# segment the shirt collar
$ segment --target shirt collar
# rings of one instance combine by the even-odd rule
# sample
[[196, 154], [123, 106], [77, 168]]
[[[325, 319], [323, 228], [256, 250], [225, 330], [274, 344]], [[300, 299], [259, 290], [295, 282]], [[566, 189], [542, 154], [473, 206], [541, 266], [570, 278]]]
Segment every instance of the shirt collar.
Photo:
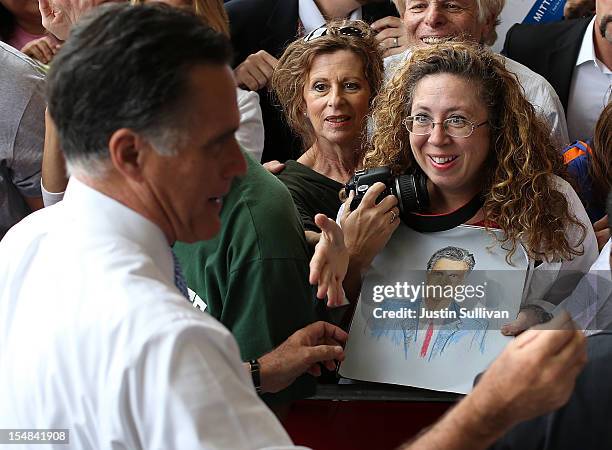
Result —
[[592, 62], [596, 65], [598, 69], [604, 73], [611, 73], [609, 69], [600, 61], [596, 57], [594, 43], [594, 30], [595, 16], [594, 16], [587, 27], [585, 31], [576, 62], [576, 67], [588, 62]]
[[[304, 35], [308, 35], [309, 33], [325, 24], [325, 20], [317, 6], [313, 0], [299, 0], [299, 18], [304, 28]], [[362, 20], [362, 8], [360, 7], [351, 13], [349, 20]]]
[[151, 257], [161, 271], [172, 280], [174, 272], [174, 267], [171, 250], [166, 237], [160, 227], [140, 214], [112, 198], [94, 189], [72, 176], [69, 181], [63, 201], [64, 207], [69, 209], [71, 220], [79, 221], [94, 237], [111, 234], [123, 238], [141, 248], [144, 253]]

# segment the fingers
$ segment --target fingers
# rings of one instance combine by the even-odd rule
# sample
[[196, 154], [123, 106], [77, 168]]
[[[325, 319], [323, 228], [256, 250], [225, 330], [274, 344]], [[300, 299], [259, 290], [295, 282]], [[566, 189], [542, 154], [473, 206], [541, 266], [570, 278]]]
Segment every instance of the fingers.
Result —
[[379, 196], [386, 189], [386, 185], [381, 182], [377, 182], [371, 185], [365, 194], [360, 204], [360, 208], [370, 208], [376, 205], [376, 200]]
[[277, 160], [272, 160], [274, 161], [270, 161], [263, 164], [262, 165], [266, 170], [273, 174], [277, 174], [283, 171], [285, 167], [285, 164], [280, 162]]
[[343, 229], [345, 223], [347, 219], [351, 213], [350, 207], [351, 203], [354, 198], [355, 194], [355, 192], [351, 190], [348, 197], [344, 203], [343, 206], [342, 214], [340, 217], [340, 225]]
[[45, 19], [53, 15], [52, 7], [51, 6], [49, 0], [39, 0], [39, 10], [43, 19]]
[[262, 88], [267, 84], [268, 80], [263, 72], [258, 68], [256, 66], [250, 65], [246, 62], [244, 62], [235, 69], [236, 80], [239, 86], [244, 87], [252, 91], [257, 91]]
[[278, 63], [278, 59], [271, 55], [267, 52], [263, 50], [260, 50], [260, 51], [256, 53], [261, 56], [262, 60], [266, 62], [273, 72]]
[[387, 28], [397, 28], [403, 26], [400, 18], [393, 16], [387, 16], [372, 23], [371, 28], [379, 33], [379, 34]]
[[328, 343], [332, 342], [339, 345], [345, 344], [348, 338], [348, 334], [340, 328], [327, 322], [319, 321], [311, 324], [303, 328], [295, 333], [303, 332], [307, 337], [311, 338], [313, 343], [321, 343], [325, 342]]
[[593, 228], [595, 232], [596, 232], [609, 229], [608, 220], [608, 215], [605, 215], [605, 216], [594, 223], [593, 224]]
[[47, 65], [53, 58], [56, 52], [49, 44], [45, 38], [41, 38], [27, 44], [21, 51], [25, 54]]
[[305, 363], [311, 366], [315, 364], [320, 362], [331, 361], [340, 361], [344, 360], [344, 352], [342, 347], [337, 345], [319, 345], [314, 347], [311, 347], [307, 353]]
[[243, 85], [253, 91], [259, 90], [268, 85], [278, 61], [278, 60], [265, 51], [261, 50], [259, 52], [249, 55], [235, 70], [236, 79], [239, 85]]

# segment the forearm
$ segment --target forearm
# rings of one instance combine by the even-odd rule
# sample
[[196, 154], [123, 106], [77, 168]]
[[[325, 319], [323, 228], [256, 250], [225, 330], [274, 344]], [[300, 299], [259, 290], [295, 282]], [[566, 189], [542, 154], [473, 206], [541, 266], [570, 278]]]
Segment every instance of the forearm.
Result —
[[363, 263], [354, 257], [350, 257], [347, 273], [343, 282], [343, 287], [347, 298], [351, 303], [355, 303], [360, 294], [363, 277], [364, 269]]
[[58, 135], [54, 124], [47, 110], [45, 116], [46, 122], [45, 139], [42, 168], [42, 185], [49, 193], [60, 193], [65, 191], [68, 181], [65, 165], [65, 160], [62, 152], [60, 148]]
[[491, 420], [490, 416], [484, 414], [478, 403], [479, 392], [474, 391], [453, 408], [440, 420], [430, 428], [423, 432], [418, 437], [402, 446], [399, 450], [475, 450], [486, 449], [498, 439], [511, 425], [505, 421]]

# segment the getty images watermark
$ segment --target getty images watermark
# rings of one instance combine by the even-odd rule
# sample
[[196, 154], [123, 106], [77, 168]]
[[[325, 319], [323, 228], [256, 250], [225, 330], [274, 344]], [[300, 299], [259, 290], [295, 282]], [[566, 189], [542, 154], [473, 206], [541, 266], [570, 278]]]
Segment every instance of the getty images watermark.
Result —
[[[486, 294], [487, 280], [480, 284], [428, 284], [424, 282], [417, 284], [405, 282], [397, 282], [393, 284], [376, 284], [372, 286], [372, 294], [371, 298], [375, 305], [372, 306], [371, 312], [374, 319], [510, 319], [510, 311], [502, 309], [490, 309], [479, 303], [484, 302]], [[440, 308], [431, 307], [435, 305], [446, 305]], [[463, 302], [469, 303], [471, 306], [462, 306]]]

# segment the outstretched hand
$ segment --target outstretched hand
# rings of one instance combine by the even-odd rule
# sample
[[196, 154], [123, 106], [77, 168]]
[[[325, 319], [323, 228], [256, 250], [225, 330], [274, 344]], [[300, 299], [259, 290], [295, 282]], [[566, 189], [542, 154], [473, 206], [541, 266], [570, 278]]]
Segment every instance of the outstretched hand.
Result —
[[310, 263], [310, 273], [309, 282], [313, 285], [318, 284], [317, 298], [322, 299], [327, 295], [327, 305], [331, 307], [342, 305], [345, 298], [344, 290], [342, 284], [347, 271], [349, 260], [349, 254], [344, 242], [343, 232], [336, 222], [328, 218], [323, 214], [317, 214], [315, 217], [315, 223], [321, 230], [321, 234]]
[[65, 41], [68, 37], [71, 28], [79, 19], [83, 13], [96, 6], [110, 0], [39, 0], [39, 8], [42, 19], [42, 24], [45, 28], [59, 39]]
[[336, 361], [342, 361], [344, 357], [343, 347], [348, 337], [347, 333], [335, 326], [326, 322], [320, 321], [309, 325], [297, 331], [278, 347], [259, 359], [261, 378], [261, 385], [263, 392], [275, 393], [289, 386], [298, 377], [306, 372], [318, 377], [321, 373], [320, 363], [330, 370], [335, 370]]

